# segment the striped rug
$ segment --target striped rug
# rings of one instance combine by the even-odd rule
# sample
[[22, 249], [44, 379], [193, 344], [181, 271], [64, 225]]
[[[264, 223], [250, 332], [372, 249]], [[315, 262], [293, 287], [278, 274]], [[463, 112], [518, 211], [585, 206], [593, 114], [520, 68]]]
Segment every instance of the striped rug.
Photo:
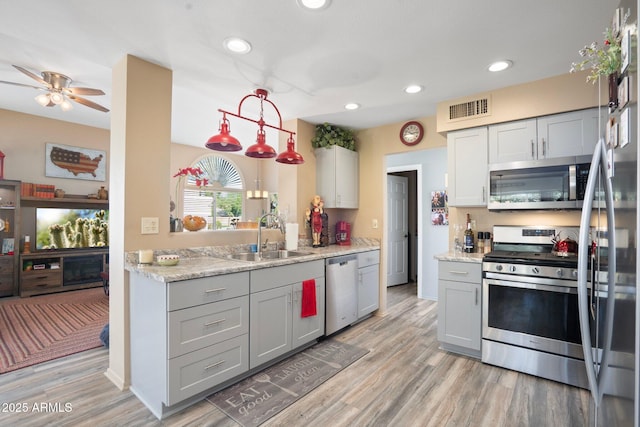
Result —
[[102, 288], [89, 289], [25, 298], [0, 299], [0, 374], [101, 346], [99, 335], [101, 330], [108, 321], [109, 301]]

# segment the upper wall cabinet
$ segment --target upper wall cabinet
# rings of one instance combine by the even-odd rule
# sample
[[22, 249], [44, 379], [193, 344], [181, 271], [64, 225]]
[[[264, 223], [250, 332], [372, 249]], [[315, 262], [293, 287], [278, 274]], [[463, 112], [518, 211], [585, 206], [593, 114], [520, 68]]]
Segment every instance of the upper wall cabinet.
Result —
[[328, 148], [320, 148], [315, 150], [316, 162], [316, 186], [317, 194], [321, 196], [324, 202], [324, 208], [358, 208], [358, 188], [359, 184], [358, 153], [335, 145]]
[[450, 206], [487, 206], [487, 183], [488, 131], [486, 127], [480, 127], [465, 130], [449, 132], [447, 136], [448, 176], [448, 198]]
[[493, 164], [517, 161], [535, 160], [591, 154], [598, 139], [598, 108], [583, 110], [506, 123], [498, 124], [489, 126], [489, 162]]

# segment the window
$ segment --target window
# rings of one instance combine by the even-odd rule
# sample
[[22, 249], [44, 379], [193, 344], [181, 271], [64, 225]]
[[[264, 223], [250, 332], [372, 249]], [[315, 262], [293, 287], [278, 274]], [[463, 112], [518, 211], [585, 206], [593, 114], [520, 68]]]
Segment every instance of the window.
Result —
[[211, 230], [228, 229], [233, 228], [231, 225], [242, 218], [242, 211], [244, 188], [241, 176], [235, 165], [222, 157], [214, 156], [209, 156], [197, 162], [193, 167], [199, 167], [204, 173], [209, 185], [202, 187], [198, 187], [193, 177], [189, 176], [185, 184], [183, 196], [184, 215], [202, 216], [207, 220], [207, 229]]

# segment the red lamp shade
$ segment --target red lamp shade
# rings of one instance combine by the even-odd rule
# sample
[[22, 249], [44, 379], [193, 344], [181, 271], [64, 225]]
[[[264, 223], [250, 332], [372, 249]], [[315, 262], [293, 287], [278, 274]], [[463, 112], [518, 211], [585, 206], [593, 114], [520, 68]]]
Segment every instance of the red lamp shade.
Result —
[[265, 133], [263, 129], [259, 129], [257, 136], [257, 143], [251, 146], [246, 150], [245, 155], [249, 157], [256, 158], [271, 158], [276, 157], [277, 154], [274, 148], [266, 144]]
[[205, 145], [208, 149], [219, 151], [240, 151], [242, 147], [239, 141], [234, 137], [230, 135], [229, 127], [229, 123], [225, 116], [223, 120], [220, 127], [220, 133], [211, 137]]
[[304, 159], [300, 154], [295, 151], [294, 146], [294, 141], [291, 135], [287, 141], [287, 150], [281, 153], [277, 156], [276, 161], [277, 162], [285, 164], [291, 164], [295, 165], [304, 163]]
[[5, 155], [1, 150], [0, 152], [0, 179], [4, 179], [4, 163]]

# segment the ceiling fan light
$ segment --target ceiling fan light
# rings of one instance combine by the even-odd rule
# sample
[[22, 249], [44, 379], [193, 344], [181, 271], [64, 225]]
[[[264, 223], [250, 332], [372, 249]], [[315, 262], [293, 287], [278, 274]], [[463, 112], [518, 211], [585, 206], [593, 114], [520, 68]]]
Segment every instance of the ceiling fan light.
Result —
[[73, 105], [66, 99], [60, 104], [61, 109], [64, 111], [69, 111], [73, 109]]
[[57, 105], [58, 105], [62, 104], [65, 100], [65, 98], [63, 94], [58, 92], [51, 92], [50, 97], [51, 102], [52, 102]]
[[47, 105], [51, 102], [50, 98], [49, 93], [44, 93], [35, 97], [36, 102], [37, 102], [42, 106], [49, 106]]

